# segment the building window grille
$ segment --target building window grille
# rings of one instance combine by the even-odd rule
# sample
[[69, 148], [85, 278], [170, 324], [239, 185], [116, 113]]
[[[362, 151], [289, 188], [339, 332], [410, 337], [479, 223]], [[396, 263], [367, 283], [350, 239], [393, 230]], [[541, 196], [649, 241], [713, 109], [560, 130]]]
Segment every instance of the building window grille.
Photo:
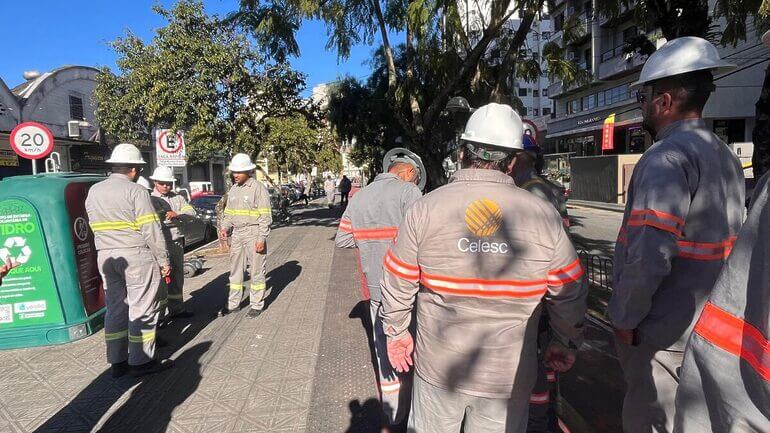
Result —
[[70, 118], [74, 120], [85, 120], [84, 115], [84, 111], [83, 102], [82, 98], [75, 96], [69, 96], [70, 114]]

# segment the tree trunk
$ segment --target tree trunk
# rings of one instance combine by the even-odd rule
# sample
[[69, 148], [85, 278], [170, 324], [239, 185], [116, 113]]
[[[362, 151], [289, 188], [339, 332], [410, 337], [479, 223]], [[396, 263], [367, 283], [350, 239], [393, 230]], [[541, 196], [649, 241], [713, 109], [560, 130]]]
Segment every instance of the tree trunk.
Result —
[[447, 183], [447, 181], [444, 170], [443, 163], [444, 158], [443, 158], [438, 154], [431, 152], [422, 157], [428, 176], [426, 186], [426, 192], [437, 188]]
[[754, 148], [752, 160], [754, 177], [757, 180], [763, 176], [770, 168], [770, 65], [766, 69], [765, 77], [760, 97], [756, 104], [756, 121], [752, 136], [752, 140], [754, 144]]

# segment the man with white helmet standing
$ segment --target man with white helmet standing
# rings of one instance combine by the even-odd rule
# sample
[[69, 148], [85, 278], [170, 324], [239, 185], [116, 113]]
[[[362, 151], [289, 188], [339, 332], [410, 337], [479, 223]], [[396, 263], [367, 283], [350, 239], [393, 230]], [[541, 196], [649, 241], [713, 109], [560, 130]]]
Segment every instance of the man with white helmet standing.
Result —
[[613, 291], [607, 312], [615, 329], [617, 350], [627, 385], [623, 411], [623, 426], [626, 433], [671, 432], [674, 419], [674, 402], [684, 347], [697, 317], [704, 305], [741, 226], [744, 204], [744, 181], [740, 162], [725, 144], [708, 129], [702, 118], [702, 111], [714, 87], [713, 75], [735, 67], [721, 60], [715, 46], [700, 38], [682, 37], [666, 43], [647, 60], [634, 87], [639, 88], [637, 95], [643, 115], [643, 126], [655, 139], [655, 144], [643, 154], [633, 173], [625, 213], [615, 249]]
[[[770, 174], [766, 174], [759, 181], [754, 191], [748, 216], [707, 302], [698, 319], [688, 343], [676, 399], [675, 433], [724, 432], [770, 432], [770, 363], [770, 291], [767, 283], [770, 279], [767, 251], [770, 240]], [[770, 30], [762, 36], [763, 43], [770, 48]]]
[[380, 285], [383, 259], [396, 234], [404, 215], [409, 207], [422, 196], [421, 190], [425, 184], [425, 169], [419, 156], [404, 148], [396, 148], [389, 151], [384, 157], [383, 166], [384, 172], [376, 176], [372, 182], [357, 193], [351, 200], [342, 217], [336, 237], [336, 246], [343, 248], [357, 248], [361, 270], [364, 276], [362, 292], [369, 295], [375, 354], [377, 359], [381, 400], [387, 424], [394, 426], [400, 424], [408, 411], [411, 385], [410, 376], [397, 374], [388, 361], [386, 339], [379, 314], [381, 299]]
[[106, 162], [112, 165], [112, 173], [107, 179], [92, 186], [85, 203], [91, 229], [94, 233], [99, 269], [104, 283], [106, 308], [105, 321], [105, 336], [107, 347], [107, 359], [112, 365], [112, 377], [120, 377], [129, 370], [136, 376], [158, 372], [172, 366], [171, 361], [155, 361], [156, 327], [160, 307], [157, 297], [161, 276], [169, 275], [170, 271], [168, 256], [159, 221], [146, 190], [135, 183], [142, 166], [146, 165], [139, 150], [132, 144], [119, 144], [113, 150], [110, 158]]
[[228, 168], [233, 174], [234, 183], [228, 194], [220, 236], [226, 237], [228, 231], [232, 228], [232, 235], [230, 251], [230, 262], [229, 293], [227, 306], [219, 313], [224, 316], [238, 309], [243, 297], [244, 287], [243, 283], [247, 264], [249, 265], [250, 281], [249, 294], [251, 307], [247, 316], [255, 318], [260, 315], [264, 306], [264, 298], [266, 289], [265, 274], [267, 247], [266, 243], [272, 221], [271, 206], [269, 191], [262, 183], [253, 178], [252, 174], [256, 167], [247, 154], [239, 153], [232, 158]]
[[[418, 433], [457, 433], [463, 428], [469, 432], [524, 432], [527, 425], [527, 413], [538, 364], [537, 347], [538, 322], [542, 309], [547, 310], [554, 337], [545, 352], [545, 361], [554, 369], [565, 372], [575, 361], [574, 351], [582, 338], [582, 325], [586, 308], [586, 291], [580, 283], [583, 270], [563, 227], [561, 219], [550, 204], [515, 186], [510, 174], [522, 149], [522, 120], [509, 106], [492, 103], [478, 109], [471, 116], [462, 137], [464, 144], [460, 152], [461, 167], [448, 184], [430, 193], [410, 206], [399, 229], [396, 241], [384, 258], [381, 317], [388, 342], [388, 358], [397, 371], [408, 371], [414, 364], [415, 375], [409, 427]], [[416, 342], [408, 330], [416, 304]]]
[[163, 282], [166, 296], [165, 300], [168, 311], [167, 319], [191, 317], [193, 313], [185, 309], [183, 299], [184, 271], [184, 235], [177, 225], [175, 220], [181, 214], [195, 216], [196, 212], [183, 196], [172, 191], [175, 180], [172, 167], [158, 166], [150, 177], [154, 184], [154, 188], [150, 195], [160, 199], [167, 203], [171, 210], [165, 213], [165, 223], [169, 224], [170, 238], [167, 243], [172, 271], [170, 283]]

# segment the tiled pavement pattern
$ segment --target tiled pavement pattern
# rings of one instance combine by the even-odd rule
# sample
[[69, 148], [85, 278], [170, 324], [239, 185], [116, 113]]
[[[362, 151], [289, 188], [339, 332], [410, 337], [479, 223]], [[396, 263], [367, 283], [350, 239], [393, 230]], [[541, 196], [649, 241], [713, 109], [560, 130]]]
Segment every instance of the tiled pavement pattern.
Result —
[[187, 305], [196, 311], [194, 319], [174, 323], [161, 333], [171, 344], [158, 350], [177, 361], [175, 369], [140, 381], [128, 377], [112, 380], [104, 356], [103, 332], [67, 345], [0, 352], [0, 432], [298, 432], [374, 432], [377, 406], [371, 400], [377, 393], [365, 332], [359, 317], [348, 317], [358, 301], [357, 278], [351, 251], [334, 251], [333, 240], [338, 212], [313, 207], [303, 213], [295, 224], [275, 229], [269, 241], [268, 278], [269, 293], [267, 310], [256, 320], [245, 317], [246, 310], [218, 319], [215, 314], [225, 300], [228, 262], [226, 257], [208, 257], [204, 273], [187, 281], [185, 289]]

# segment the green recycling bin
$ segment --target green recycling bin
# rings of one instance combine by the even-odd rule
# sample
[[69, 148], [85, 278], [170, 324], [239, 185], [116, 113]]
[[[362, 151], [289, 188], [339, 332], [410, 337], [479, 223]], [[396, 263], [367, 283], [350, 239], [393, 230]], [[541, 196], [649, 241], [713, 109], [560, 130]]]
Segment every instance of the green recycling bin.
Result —
[[101, 277], [98, 271], [93, 235], [89, 227], [84, 203], [90, 186], [104, 179], [104, 176], [73, 173], [52, 173], [7, 178], [0, 181], [0, 260], [6, 262], [11, 259], [21, 264], [4, 278], [0, 287], [0, 349], [16, 348], [64, 343], [83, 338], [101, 329], [104, 317], [104, 296]]

